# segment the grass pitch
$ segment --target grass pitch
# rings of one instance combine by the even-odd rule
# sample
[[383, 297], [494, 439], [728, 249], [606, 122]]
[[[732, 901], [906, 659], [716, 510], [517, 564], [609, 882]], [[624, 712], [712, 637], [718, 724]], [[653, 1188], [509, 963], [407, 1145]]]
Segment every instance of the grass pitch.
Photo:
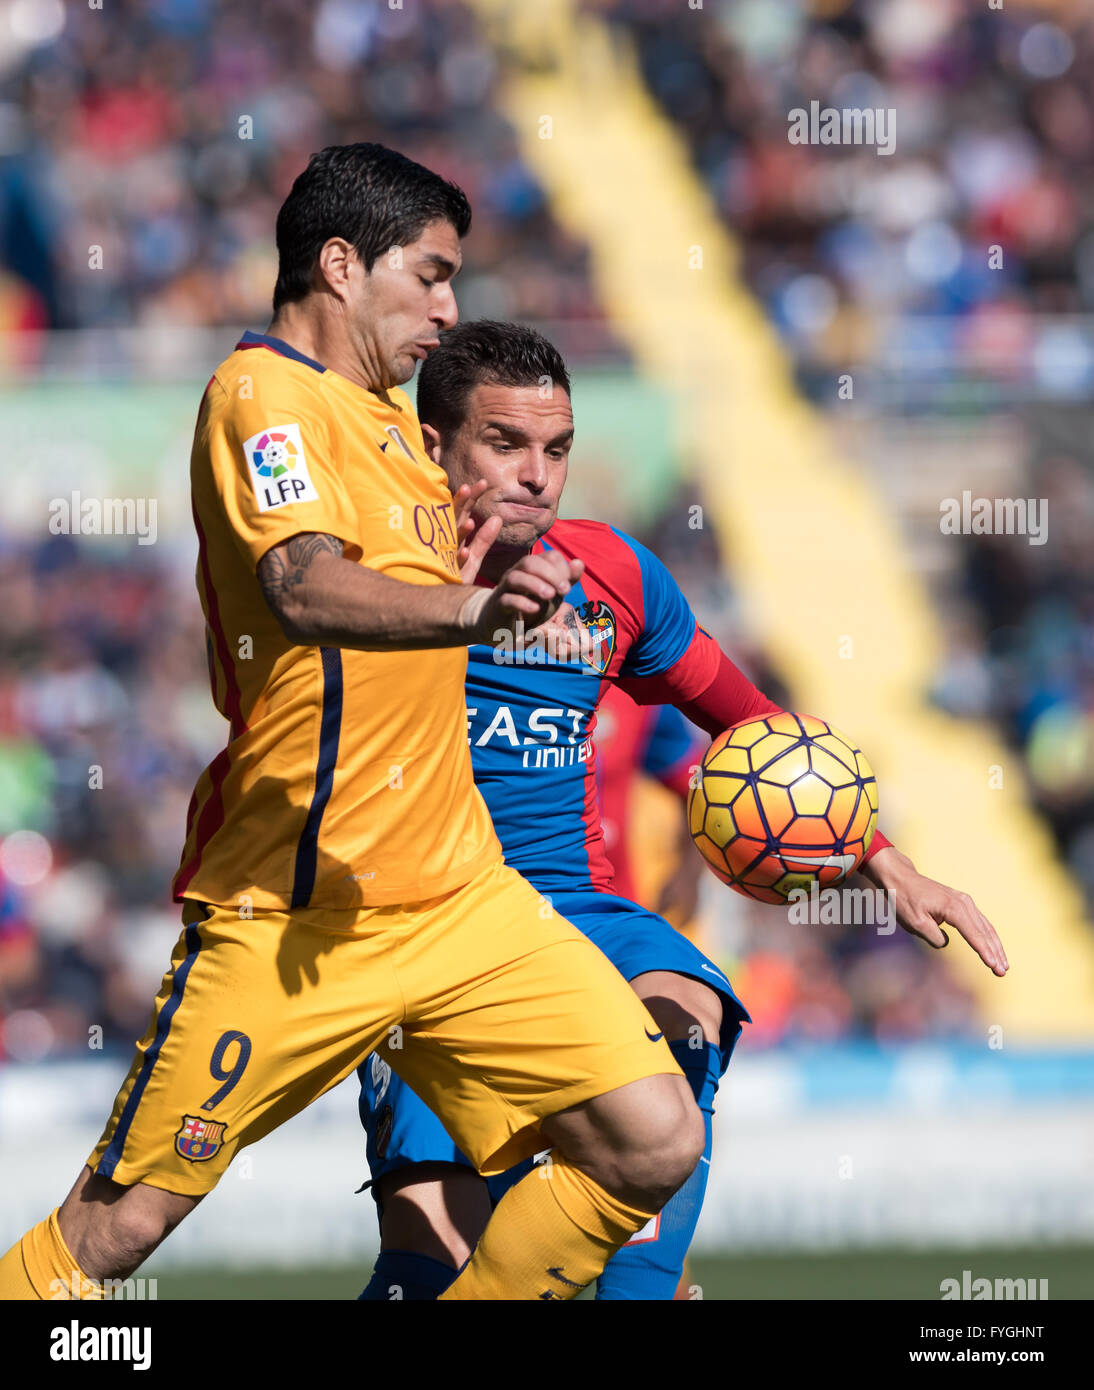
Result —
[[[1094, 1300], [1094, 1246], [1043, 1248], [995, 1248], [968, 1250], [864, 1250], [822, 1254], [703, 1256], [689, 1261], [690, 1284], [700, 1289], [703, 1300], [939, 1300], [941, 1282], [970, 1270], [972, 1277], [1047, 1279], [1050, 1300]], [[354, 1300], [371, 1272], [361, 1266], [284, 1269], [156, 1269], [154, 1262], [140, 1273], [157, 1278], [159, 1300]]]

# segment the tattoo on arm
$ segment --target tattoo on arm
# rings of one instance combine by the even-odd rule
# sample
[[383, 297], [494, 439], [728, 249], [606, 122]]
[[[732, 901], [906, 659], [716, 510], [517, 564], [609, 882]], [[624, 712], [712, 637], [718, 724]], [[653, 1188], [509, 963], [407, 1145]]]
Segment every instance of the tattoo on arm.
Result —
[[558, 620], [560, 626], [564, 627], [570, 635], [576, 638], [581, 635], [581, 627], [576, 612], [572, 606], [567, 603], [562, 605], [555, 616]]
[[341, 557], [343, 553], [343, 542], [329, 534], [303, 533], [268, 551], [258, 564], [257, 573], [262, 590], [268, 604], [275, 613], [279, 611], [283, 598], [289, 591], [303, 583], [308, 569], [318, 554], [331, 553]]

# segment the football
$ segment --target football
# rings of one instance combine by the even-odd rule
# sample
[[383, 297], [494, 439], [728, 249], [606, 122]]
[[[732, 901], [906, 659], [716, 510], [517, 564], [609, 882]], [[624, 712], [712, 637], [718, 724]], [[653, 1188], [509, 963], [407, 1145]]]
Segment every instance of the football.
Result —
[[869, 846], [876, 827], [878, 802], [875, 776], [861, 751], [823, 720], [806, 715], [782, 712], [736, 724], [715, 738], [703, 760], [697, 786], [689, 793], [689, 825], [695, 844], [713, 872], [737, 891], [765, 903], [784, 903], [792, 890], [837, 885], [858, 866]]

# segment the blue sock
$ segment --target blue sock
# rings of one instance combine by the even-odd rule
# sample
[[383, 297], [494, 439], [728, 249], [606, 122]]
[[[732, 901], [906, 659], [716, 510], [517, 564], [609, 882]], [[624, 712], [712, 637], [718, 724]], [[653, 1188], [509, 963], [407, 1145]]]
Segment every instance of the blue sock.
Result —
[[676, 1192], [660, 1213], [655, 1238], [624, 1246], [610, 1261], [597, 1282], [597, 1301], [620, 1301], [629, 1300], [672, 1301], [682, 1274], [684, 1261], [698, 1222], [707, 1184], [712, 1143], [713, 1102], [722, 1070], [722, 1055], [719, 1047], [706, 1043], [700, 1048], [692, 1048], [687, 1040], [670, 1043], [671, 1051], [688, 1080], [704, 1118], [705, 1140], [703, 1155], [687, 1182]]
[[371, 1280], [359, 1296], [358, 1301], [393, 1301], [397, 1298], [408, 1301], [433, 1301], [452, 1284], [458, 1272], [456, 1268], [429, 1257], [402, 1250], [389, 1249], [380, 1251]]

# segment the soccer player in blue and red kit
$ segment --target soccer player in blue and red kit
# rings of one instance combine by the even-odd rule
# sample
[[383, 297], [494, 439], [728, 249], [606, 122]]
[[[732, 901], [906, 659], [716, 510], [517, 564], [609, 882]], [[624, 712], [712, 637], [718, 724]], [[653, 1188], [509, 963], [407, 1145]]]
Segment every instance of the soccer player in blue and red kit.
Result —
[[[551, 552], [585, 561], [585, 571], [549, 630], [560, 642], [471, 646], [466, 684], [467, 724], [475, 781], [489, 809], [506, 858], [543, 896], [545, 912], [559, 911], [599, 946], [647, 1005], [651, 1038], [664, 1034], [706, 1121], [706, 1150], [694, 1173], [657, 1216], [613, 1257], [596, 1283], [601, 1300], [672, 1300], [702, 1205], [709, 1166], [714, 1095], [748, 1015], [722, 971], [662, 918], [615, 893], [597, 805], [593, 730], [601, 694], [613, 682], [640, 704], [673, 704], [712, 736], [737, 721], [780, 709], [750, 683], [697, 623], [672, 575], [646, 548], [608, 524], [556, 518], [574, 432], [569, 379], [561, 356], [544, 338], [526, 327], [483, 321], [453, 328], [419, 371], [418, 408], [427, 453], [445, 469], [452, 490], [471, 485], [476, 525], [502, 523], [476, 580], [491, 585], [522, 554]], [[528, 1164], [485, 1183], [427, 1107], [398, 1076], [398, 1030], [362, 1064], [360, 1107], [381, 1228], [381, 1254], [363, 1299], [434, 1299], [456, 1277], [496, 1204]], [[971, 899], [923, 876], [878, 830], [863, 864], [866, 875], [891, 892], [901, 925], [938, 948], [948, 943], [939, 923], [950, 922], [997, 975], [1007, 968], [998, 936]]]

